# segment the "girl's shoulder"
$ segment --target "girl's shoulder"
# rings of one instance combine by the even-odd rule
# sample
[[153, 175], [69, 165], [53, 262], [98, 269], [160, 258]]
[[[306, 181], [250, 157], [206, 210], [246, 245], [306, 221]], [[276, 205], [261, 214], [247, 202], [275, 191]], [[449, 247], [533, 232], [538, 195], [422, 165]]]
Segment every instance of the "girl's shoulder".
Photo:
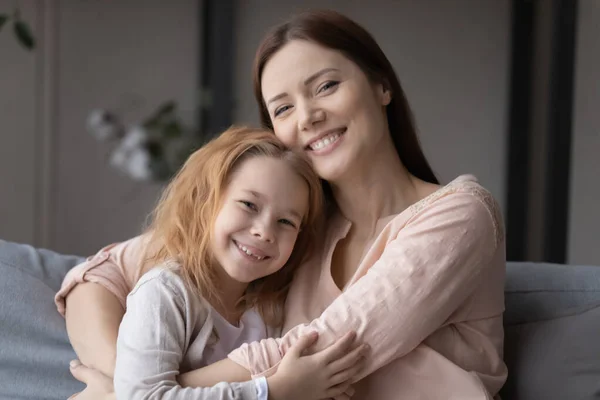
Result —
[[179, 272], [180, 266], [176, 261], [167, 261], [151, 268], [142, 275], [131, 292], [130, 296], [135, 295], [142, 288], [150, 286], [156, 289], [161, 289], [170, 292], [174, 295], [184, 298], [184, 299], [191, 296], [199, 296], [199, 294], [193, 292], [187, 283], [183, 278]]

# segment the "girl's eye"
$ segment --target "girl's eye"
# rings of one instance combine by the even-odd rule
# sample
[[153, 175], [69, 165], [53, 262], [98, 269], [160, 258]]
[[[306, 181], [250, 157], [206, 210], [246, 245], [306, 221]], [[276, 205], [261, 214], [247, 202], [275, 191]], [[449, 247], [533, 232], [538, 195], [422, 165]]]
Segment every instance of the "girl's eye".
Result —
[[287, 105], [279, 107], [274, 111], [274, 116], [277, 117], [277, 116], [291, 108], [291, 106]]
[[296, 228], [296, 224], [291, 221], [287, 219], [280, 219], [279, 222], [285, 225], [288, 225], [294, 228]]
[[255, 211], [257, 210], [257, 206], [253, 203], [249, 201], [241, 200], [240, 199], [239, 203], [243, 204], [245, 207], [251, 210]]
[[340, 83], [337, 81], [326, 81], [322, 86], [318, 88], [317, 93], [320, 93], [328, 90], [338, 85]]

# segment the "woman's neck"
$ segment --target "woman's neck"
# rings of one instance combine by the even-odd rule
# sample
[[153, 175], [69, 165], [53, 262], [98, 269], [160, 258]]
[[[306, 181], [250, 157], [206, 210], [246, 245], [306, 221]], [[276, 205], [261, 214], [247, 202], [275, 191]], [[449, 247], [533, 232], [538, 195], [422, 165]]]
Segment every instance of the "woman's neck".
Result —
[[420, 199], [422, 181], [410, 174], [402, 164], [393, 146], [384, 150], [371, 160], [367, 166], [357, 165], [345, 178], [335, 182], [330, 182], [337, 206], [344, 217], [352, 222], [354, 227], [368, 235], [375, 232], [378, 220], [386, 216], [394, 215], [399, 213]]

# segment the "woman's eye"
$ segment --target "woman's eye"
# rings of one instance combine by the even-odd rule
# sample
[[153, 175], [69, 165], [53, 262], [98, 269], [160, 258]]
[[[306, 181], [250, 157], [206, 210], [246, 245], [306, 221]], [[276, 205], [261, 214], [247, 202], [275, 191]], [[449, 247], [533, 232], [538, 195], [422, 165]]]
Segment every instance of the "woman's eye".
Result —
[[322, 93], [320, 92], [326, 91], [338, 85], [340, 83], [337, 81], [328, 81], [318, 88], [317, 93]]
[[254, 211], [258, 210], [257, 209], [256, 205], [250, 201], [240, 200], [239, 203], [243, 204], [245, 207]]
[[291, 221], [287, 219], [280, 219], [279, 222], [285, 225], [288, 225], [294, 228], [296, 228], [296, 224]]
[[284, 106], [282, 106], [277, 108], [274, 112], [274, 115], [275, 117], [286, 111], [292, 107], [288, 105]]

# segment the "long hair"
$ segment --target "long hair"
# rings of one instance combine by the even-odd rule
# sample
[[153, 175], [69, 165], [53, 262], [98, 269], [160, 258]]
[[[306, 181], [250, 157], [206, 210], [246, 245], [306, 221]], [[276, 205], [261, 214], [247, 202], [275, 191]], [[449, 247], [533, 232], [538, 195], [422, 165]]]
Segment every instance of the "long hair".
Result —
[[223, 194], [227, 187], [232, 172], [247, 158], [262, 156], [271, 157], [285, 161], [307, 184], [309, 191], [309, 209], [302, 222], [300, 231], [290, 258], [278, 272], [251, 282], [238, 304], [240, 312], [254, 306], [269, 325], [280, 326], [283, 320], [283, 305], [296, 267], [311, 254], [321, 228], [322, 190], [319, 179], [304, 156], [290, 150], [268, 130], [243, 127], [232, 127], [192, 154], [166, 188], [151, 216], [151, 222], [147, 229], [148, 240], [143, 268], [173, 260], [179, 264], [182, 277], [206, 299], [220, 302], [219, 286], [214, 269], [214, 260], [211, 248], [211, 231], [221, 206]]
[[386, 110], [389, 129], [397, 154], [408, 172], [425, 181], [438, 184], [438, 180], [425, 157], [417, 136], [413, 115], [399, 80], [391, 64], [373, 37], [361, 26], [342, 14], [329, 10], [311, 10], [296, 15], [287, 21], [275, 27], [267, 33], [257, 50], [254, 61], [253, 72], [254, 95], [259, 106], [261, 122], [265, 128], [274, 129], [262, 93], [262, 75], [264, 67], [274, 54], [292, 40], [305, 40], [340, 52], [347, 58], [357, 64], [371, 81], [382, 84], [385, 88], [391, 91], [392, 98]]

